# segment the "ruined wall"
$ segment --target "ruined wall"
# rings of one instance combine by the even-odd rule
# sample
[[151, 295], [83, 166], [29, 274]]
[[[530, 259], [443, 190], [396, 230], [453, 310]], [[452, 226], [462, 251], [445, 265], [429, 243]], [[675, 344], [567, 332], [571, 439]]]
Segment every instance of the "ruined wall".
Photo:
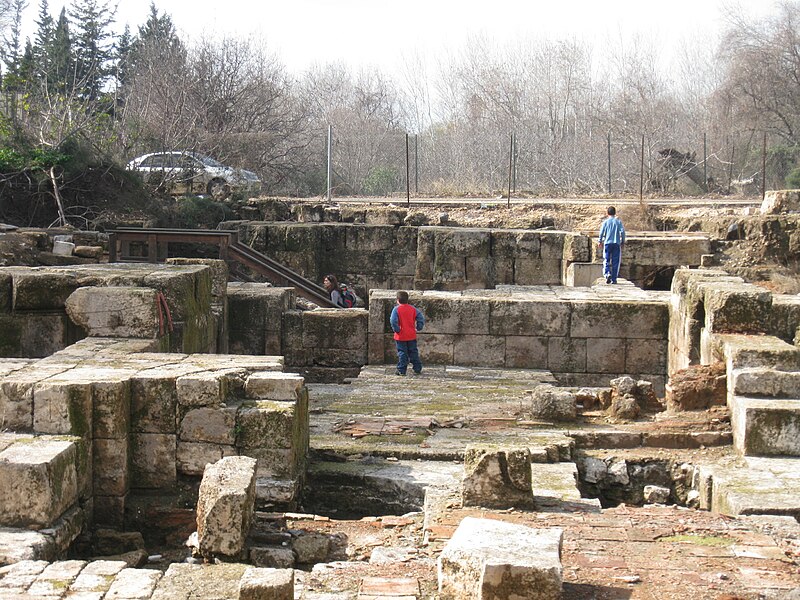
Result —
[[[119, 265], [88, 265], [65, 267], [8, 267], [0, 269], [0, 357], [46, 357], [86, 336], [108, 336], [159, 339], [159, 348], [176, 352], [211, 352], [217, 350], [220, 313], [214, 313], [212, 270], [208, 266], [192, 265], [171, 266], [138, 264]], [[136, 334], [129, 329], [119, 333], [112, 333], [116, 323], [130, 316], [111, 293], [106, 304], [99, 301], [99, 290], [138, 288], [140, 294], [149, 289], [153, 300], [145, 306], [143, 300], [137, 305], [140, 310], [151, 313], [158, 318], [155, 294], [162, 294], [166, 307], [162, 305], [160, 322], [143, 319]], [[78, 323], [66, 313], [66, 306], [69, 298], [80, 288], [97, 288], [98, 295], [86, 294], [75, 308], [74, 314], [82, 313], [86, 318]], [[104, 323], [98, 330], [92, 331], [95, 322]]]
[[[606, 291], [539, 288], [503, 287], [497, 290], [453, 292], [430, 291], [411, 293], [411, 302], [424, 313], [427, 323], [419, 344], [423, 363], [550, 370], [564, 385], [607, 385], [609, 380], [622, 374], [629, 374], [653, 381], [660, 393], [664, 388], [667, 362], [668, 296], [662, 293], [647, 293], [630, 286], [629, 290], [605, 296]], [[372, 290], [369, 312], [369, 359], [371, 364], [393, 363], [396, 359], [396, 352], [388, 318], [395, 303], [394, 291]]]

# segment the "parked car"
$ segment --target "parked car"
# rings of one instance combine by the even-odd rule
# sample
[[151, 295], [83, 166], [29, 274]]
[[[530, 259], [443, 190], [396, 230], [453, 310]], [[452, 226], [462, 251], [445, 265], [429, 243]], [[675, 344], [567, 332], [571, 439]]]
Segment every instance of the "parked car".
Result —
[[242, 192], [249, 195], [258, 193], [261, 188], [261, 181], [254, 172], [226, 166], [207, 156], [190, 151], [172, 151], [147, 154], [134, 159], [128, 163], [128, 169], [139, 172], [146, 183], [162, 188], [168, 193], [176, 195], [207, 194], [216, 199], [224, 199], [232, 192]]

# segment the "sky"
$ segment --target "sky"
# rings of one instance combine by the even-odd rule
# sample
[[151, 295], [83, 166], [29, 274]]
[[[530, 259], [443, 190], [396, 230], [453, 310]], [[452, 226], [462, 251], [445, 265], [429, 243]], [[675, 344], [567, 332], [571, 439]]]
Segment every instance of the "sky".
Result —
[[[372, 0], [155, 0], [159, 11], [169, 14], [180, 33], [190, 39], [228, 35], [262, 37], [291, 72], [300, 72], [315, 64], [339, 61], [357, 68], [376, 67], [387, 73], [397, 72], [415, 54], [428, 58], [459, 51], [472, 36], [484, 36], [499, 43], [541, 37], [559, 38], [572, 37], [590, 42], [600, 47], [609, 40], [627, 39], [636, 33], [668, 52], [687, 39], [706, 39], [711, 43], [724, 25], [723, 14], [725, 7], [735, 6], [754, 18], [763, 17], [773, 6], [772, 0], [740, 0], [734, 3], [717, 0], [504, 0], [406, 0], [399, 2]], [[149, 0], [110, 0], [111, 5], [118, 1], [115, 27], [120, 31], [126, 22], [134, 31], [147, 19]], [[23, 34], [32, 35], [39, 0], [30, 0]], [[63, 5], [59, 0], [49, 0], [55, 17]]]

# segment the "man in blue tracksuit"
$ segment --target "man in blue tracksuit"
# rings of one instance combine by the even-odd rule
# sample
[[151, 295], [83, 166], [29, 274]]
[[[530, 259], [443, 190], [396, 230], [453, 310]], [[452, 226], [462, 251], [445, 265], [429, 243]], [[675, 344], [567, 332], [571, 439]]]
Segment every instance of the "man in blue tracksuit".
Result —
[[622, 221], [616, 217], [616, 211], [614, 206], [608, 206], [607, 212], [608, 217], [602, 223], [599, 234], [599, 246], [603, 248], [604, 252], [604, 275], [607, 284], [616, 284], [620, 266], [621, 250], [625, 242], [625, 230]]

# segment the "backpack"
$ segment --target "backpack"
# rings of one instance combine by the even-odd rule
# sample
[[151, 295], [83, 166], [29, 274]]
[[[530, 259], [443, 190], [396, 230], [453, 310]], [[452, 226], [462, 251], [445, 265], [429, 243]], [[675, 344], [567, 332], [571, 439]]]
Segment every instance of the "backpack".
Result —
[[355, 307], [358, 302], [358, 298], [352, 290], [348, 289], [347, 284], [340, 283], [339, 290], [343, 305], [344, 308], [351, 308]]

